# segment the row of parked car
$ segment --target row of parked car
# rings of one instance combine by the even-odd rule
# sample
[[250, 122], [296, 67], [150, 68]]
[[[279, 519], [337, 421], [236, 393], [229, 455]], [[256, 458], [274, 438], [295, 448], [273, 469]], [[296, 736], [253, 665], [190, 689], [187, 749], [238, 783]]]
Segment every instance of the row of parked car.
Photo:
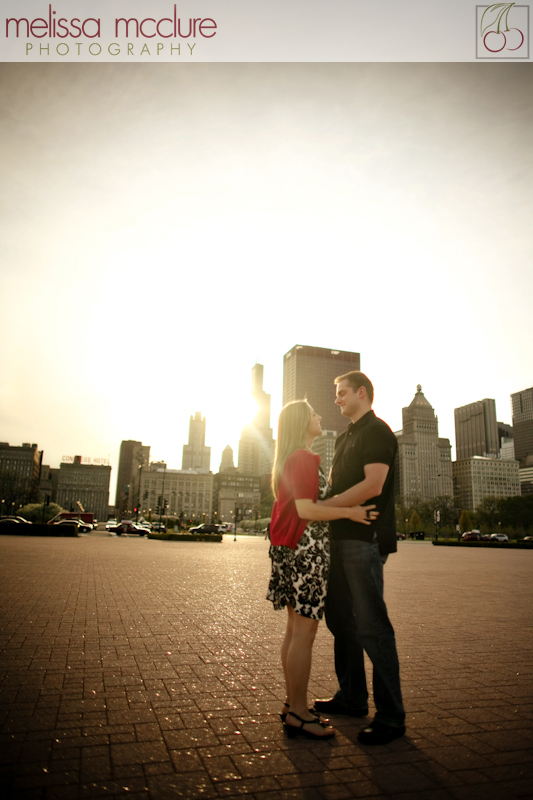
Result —
[[463, 541], [485, 541], [508, 542], [509, 540], [508, 536], [503, 533], [481, 534], [480, 530], [474, 530], [467, 532], [463, 533], [461, 537]]
[[207, 524], [205, 523], [198, 526], [191, 527], [189, 530], [189, 533], [203, 534], [212, 534], [225, 533], [229, 531], [232, 526], [225, 524]]
[[[139, 522], [135, 523], [130, 520], [123, 520], [119, 523], [115, 520], [109, 520], [105, 526], [107, 531], [116, 533], [116, 535], [121, 535], [124, 533], [144, 536], [152, 530], [159, 530], [159, 523], [151, 523]], [[166, 530], [165, 526], [161, 523], [161, 529]]]
[[[115, 520], [109, 520], [106, 524], [106, 530], [120, 535], [124, 533], [129, 534], [136, 534], [142, 536], [146, 535], [149, 531], [166, 532], [166, 527], [163, 523], [155, 522], [151, 523], [147, 522], [134, 522], [130, 520], [123, 520], [119, 523]], [[210, 534], [227, 533], [233, 526], [226, 524], [209, 524], [205, 523], [200, 525], [192, 527], [188, 530], [189, 533]]]
[[[59, 525], [69, 525], [78, 524], [78, 532], [89, 532], [94, 529], [95, 525], [78, 519], [62, 519], [48, 524]], [[20, 516], [2, 516], [0, 519], [0, 523], [30, 524], [32, 524], [32, 522]]]

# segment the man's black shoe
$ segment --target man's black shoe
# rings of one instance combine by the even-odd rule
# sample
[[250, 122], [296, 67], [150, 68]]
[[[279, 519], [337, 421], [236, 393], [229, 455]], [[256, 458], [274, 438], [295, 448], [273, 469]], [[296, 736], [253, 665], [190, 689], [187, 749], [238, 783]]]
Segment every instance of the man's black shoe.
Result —
[[405, 726], [398, 727], [390, 726], [374, 719], [369, 726], [359, 732], [358, 739], [361, 744], [368, 745], [383, 745], [403, 736], [406, 731]]
[[315, 701], [314, 710], [321, 714], [343, 715], [357, 717], [363, 717], [368, 715], [368, 708], [359, 709], [347, 707], [338, 702], [334, 697], [330, 699], [320, 699]]

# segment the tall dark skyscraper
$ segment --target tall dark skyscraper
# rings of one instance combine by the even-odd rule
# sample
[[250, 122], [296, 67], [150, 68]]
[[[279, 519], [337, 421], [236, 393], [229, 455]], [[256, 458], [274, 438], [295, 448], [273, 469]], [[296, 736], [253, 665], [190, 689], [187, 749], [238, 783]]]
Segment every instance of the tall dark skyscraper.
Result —
[[150, 456], [150, 446], [143, 446], [141, 442], [133, 440], [123, 440], [121, 443], [119, 459], [115, 505], [117, 515], [125, 514], [127, 511], [131, 511], [138, 499], [139, 483], [140, 479], [139, 468], [148, 468]]
[[262, 364], [256, 363], [252, 369], [252, 396], [257, 406], [257, 411], [254, 417], [253, 424], [260, 430], [266, 432], [267, 437], [270, 430], [271, 396], [263, 390], [263, 378], [264, 368]]
[[513, 435], [514, 443], [515, 457], [525, 466], [529, 466], [533, 464], [533, 387], [511, 394]]
[[273, 459], [274, 445], [270, 424], [271, 396], [263, 390], [263, 365], [256, 363], [252, 369], [252, 397], [256, 404], [256, 411], [252, 423], [243, 428], [239, 442], [238, 463], [239, 471], [244, 474], [260, 476], [270, 473]]
[[495, 400], [486, 398], [454, 409], [455, 424], [456, 460], [461, 460], [475, 456], [498, 457], [500, 446], [496, 413]]
[[438, 436], [438, 419], [433, 408], [423, 393], [420, 383], [415, 395], [409, 406], [402, 408], [402, 431], [396, 433], [398, 444], [395, 480], [397, 493], [403, 496], [409, 503], [417, 499], [428, 500], [443, 495], [452, 495], [453, 491], [451, 456], [451, 447], [449, 439]]
[[205, 445], [206, 427], [206, 418], [202, 416], [200, 412], [195, 412], [194, 416], [190, 416], [189, 433], [189, 443], [183, 446], [182, 469], [198, 469], [210, 471], [211, 448]]
[[299, 399], [307, 398], [312, 407], [322, 418], [321, 428], [339, 433], [347, 428], [349, 420], [343, 417], [335, 403], [335, 390], [334, 379], [338, 376], [354, 370], [360, 370], [360, 354], [354, 352], [334, 350], [326, 348], [296, 345], [284, 355], [283, 384], [283, 404]]

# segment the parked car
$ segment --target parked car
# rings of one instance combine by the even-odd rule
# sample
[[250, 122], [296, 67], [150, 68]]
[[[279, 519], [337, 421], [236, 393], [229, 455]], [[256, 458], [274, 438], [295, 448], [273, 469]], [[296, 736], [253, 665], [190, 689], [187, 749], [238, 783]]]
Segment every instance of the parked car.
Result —
[[533, 536], [528, 535], [523, 538], [523, 541], [528, 542], [529, 542], [533, 541]]
[[149, 524], [142, 523], [138, 522], [140, 523], [135, 523], [136, 527], [142, 530], [146, 533], [150, 533], [152, 528], [147, 525]]
[[407, 539], [405, 534], [400, 532], [396, 532], [396, 537], [398, 541]]
[[480, 531], [475, 530], [473, 531], [466, 532], [462, 534], [462, 541], [482, 541], [483, 538]]
[[84, 533], [88, 533], [92, 531], [92, 525], [75, 519], [67, 520], [64, 519], [54, 523], [54, 525], [58, 526], [73, 525], [77, 525], [78, 531]]
[[109, 519], [104, 528], [108, 531], [117, 526], [118, 524], [117, 520], [115, 519]]
[[222, 533], [229, 531], [229, 525], [225, 523], [219, 523], [218, 526], [219, 532]]
[[59, 513], [54, 517], [48, 521], [48, 524], [55, 524], [60, 521], [69, 520], [75, 522], [80, 522], [91, 527], [91, 530], [97, 527], [97, 523], [92, 512], [85, 512], [80, 510], [76, 512], [74, 511], [67, 512], [66, 510]]
[[31, 522], [25, 519], [20, 516], [0, 516], [0, 522], [11, 523], [32, 524]]
[[507, 535], [503, 533], [494, 533], [490, 534], [490, 541], [505, 542], [509, 542], [509, 539]]
[[220, 533], [218, 524], [203, 524], [190, 528], [189, 531], [191, 533], [198, 533], [200, 534], [205, 533], [212, 534], [216, 534]]
[[152, 530], [156, 532], [166, 532], [166, 526], [164, 523], [156, 521], [152, 523]]
[[142, 528], [138, 526], [130, 520], [122, 520], [120, 524], [110, 529], [113, 533], [114, 531], [118, 537], [124, 533], [129, 534], [135, 534], [143, 536], [148, 532], [147, 529]]

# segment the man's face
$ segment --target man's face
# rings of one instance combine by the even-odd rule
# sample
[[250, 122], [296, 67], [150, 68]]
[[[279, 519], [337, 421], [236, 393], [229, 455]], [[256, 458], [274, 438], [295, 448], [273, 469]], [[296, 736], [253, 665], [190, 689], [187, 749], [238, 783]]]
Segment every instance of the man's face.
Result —
[[347, 380], [342, 380], [336, 387], [336, 403], [340, 408], [342, 415], [351, 418], [359, 415], [361, 409], [362, 399], [361, 394], [365, 394], [361, 387], [354, 389]]

